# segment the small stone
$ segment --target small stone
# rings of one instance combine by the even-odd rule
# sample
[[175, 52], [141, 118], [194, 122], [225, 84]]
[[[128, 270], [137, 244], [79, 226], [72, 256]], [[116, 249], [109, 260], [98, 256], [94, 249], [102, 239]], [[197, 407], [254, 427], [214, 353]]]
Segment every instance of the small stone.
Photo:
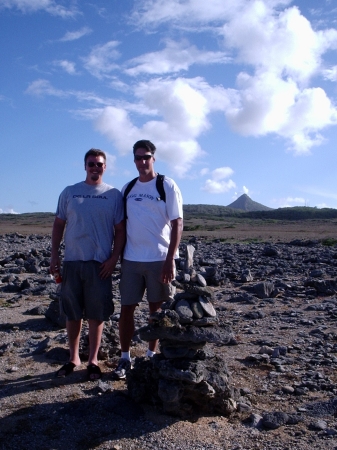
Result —
[[201, 274], [197, 274], [196, 277], [197, 282], [200, 286], [205, 287], [207, 286], [207, 283], [205, 279]]
[[295, 390], [292, 386], [286, 385], [282, 387], [282, 391], [286, 394], [293, 394]]
[[279, 412], [268, 413], [264, 415], [262, 420], [263, 426], [269, 429], [276, 429], [284, 425], [288, 422], [289, 417], [286, 413], [278, 411]]
[[327, 422], [326, 422], [323, 420], [317, 420], [316, 422], [312, 422], [310, 425], [310, 428], [317, 431], [322, 431], [327, 429]]
[[190, 305], [191, 309], [193, 313], [193, 317], [196, 319], [199, 319], [203, 317], [204, 315], [204, 311], [200, 303], [201, 302], [191, 302]]
[[200, 296], [199, 297], [199, 302], [201, 306], [208, 316], [212, 317], [216, 317], [216, 312], [212, 304], [207, 298]]
[[189, 302], [183, 299], [178, 301], [175, 307], [175, 311], [178, 313], [179, 317], [181, 323], [191, 323], [193, 319], [193, 313], [190, 306]]

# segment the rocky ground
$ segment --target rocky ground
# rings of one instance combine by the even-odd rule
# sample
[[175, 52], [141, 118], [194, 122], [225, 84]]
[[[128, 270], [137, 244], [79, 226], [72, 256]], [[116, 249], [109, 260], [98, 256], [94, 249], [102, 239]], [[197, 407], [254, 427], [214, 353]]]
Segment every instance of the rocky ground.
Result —
[[[62, 379], [55, 378], [55, 372], [67, 359], [67, 344], [65, 329], [55, 322], [50, 306], [57, 301], [57, 286], [48, 274], [50, 239], [47, 235], [9, 233], [0, 235], [0, 449], [28, 448], [41, 449], [182, 449], [186, 450], [255, 449], [337, 449], [337, 293], [337, 248], [325, 246], [319, 241], [300, 239], [269, 243], [226, 243], [219, 240], [194, 239], [194, 269], [205, 276], [214, 293], [214, 305], [218, 320], [232, 328], [235, 338], [230, 345], [214, 345], [213, 352], [225, 356], [233, 387], [242, 392], [236, 411], [228, 417], [215, 415], [201, 416], [196, 409], [191, 417], [172, 417], [150, 404], [137, 404], [129, 397], [125, 381], [113, 381], [112, 371], [118, 360], [118, 339], [117, 326], [119, 309], [118, 270], [114, 275], [115, 313], [106, 324], [100, 364], [104, 375], [102, 381], [92, 382], [86, 380], [86, 323], [83, 328], [82, 347], [83, 364], [69, 377]], [[132, 356], [143, 356], [147, 344], [135, 336], [132, 349]], [[146, 303], [137, 310], [137, 328], [147, 323]], [[181, 253], [184, 257], [185, 238]], [[208, 269], [212, 275], [207, 279]]]

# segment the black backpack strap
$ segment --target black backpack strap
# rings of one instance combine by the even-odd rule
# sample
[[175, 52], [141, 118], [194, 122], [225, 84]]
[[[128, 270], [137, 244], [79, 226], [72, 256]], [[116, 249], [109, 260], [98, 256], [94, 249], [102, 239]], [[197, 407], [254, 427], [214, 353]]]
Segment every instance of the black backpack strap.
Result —
[[164, 183], [165, 175], [162, 175], [158, 173], [157, 175], [156, 184], [156, 188], [159, 194], [159, 196], [157, 199], [158, 201], [163, 200], [166, 204], [166, 194], [164, 188]]
[[[164, 183], [165, 175], [162, 175], [158, 173], [157, 175], [156, 182], [156, 188], [159, 194], [159, 197], [157, 197], [158, 202], [159, 201], [163, 200], [166, 204], [166, 194], [164, 188]], [[126, 220], [127, 218], [127, 197], [130, 192], [134, 186], [138, 179], [138, 177], [137, 177], [132, 180], [129, 183], [126, 187], [126, 188], [123, 195], [124, 205], [124, 216]]]
[[127, 197], [130, 192], [134, 186], [138, 179], [138, 177], [135, 178], [128, 183], [130, 184], [127, 185], [123, 195], [124, 205], [124, 218], [127, 219], [127, 210], [126, 212]]

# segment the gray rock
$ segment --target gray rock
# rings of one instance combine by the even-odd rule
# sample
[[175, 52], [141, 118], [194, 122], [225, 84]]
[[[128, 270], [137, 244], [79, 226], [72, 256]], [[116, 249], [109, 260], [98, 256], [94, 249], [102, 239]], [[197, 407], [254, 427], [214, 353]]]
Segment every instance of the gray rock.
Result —
[[205, 297], [199, 296], [199, 302], [202, 308], [208, 316], [212, 317], [216, 317], [216, 312], [211, 302]]
[[190, 306], [189, 302], [187, 300], [181, 299], [183, 300], [179, 300], [175, 306], [175, 310], [178, 314], [180, 323], [184, 324], [191, 323], [193, 320], [193, 313]]
[[204, 315], [204, 310], [201, 305], [199, 301], [195, 301], [190, 303], [190, 306], [193, 313], [193, 318], [195, 319], [199, 319], [203, 317]]
[[263, 415], [262, 421], [262, 425], [266, 428], [271, 429], [276, 429], [287, 424], [289, 418], [288, 414], [279, 411], [279, 412], [268, 413]]
[[201, 274], [197, 274], [196, 277], [196, 281], [200, 286], [205, 287], [207, 286], [207, 283], [205, 279]]

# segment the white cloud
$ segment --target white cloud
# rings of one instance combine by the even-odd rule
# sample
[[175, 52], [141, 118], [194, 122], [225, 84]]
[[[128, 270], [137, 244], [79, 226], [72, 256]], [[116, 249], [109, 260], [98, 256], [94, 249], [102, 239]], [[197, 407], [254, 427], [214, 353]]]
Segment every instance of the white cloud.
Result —
[[106, 171], [111, 175], [115, 174], [116, 172], [116, 156], [111, 154], [107, 152], [105, 152], [107, 160], [106, 163], [106, 167], [107, 165]]
[[69, 95], [64, 91], [60, 90], [53, 87], [49, 81], [44, 79], [40, 79], [33, 81], [26, 90], [25, 93], [36, 96], [49, 95], [59, 97], [66, 97]]
[[204, 176], [208, 174], [210, 170], [207, 168], [203, 168], [202, 170], [201, 168], [200, 175], [203, 176]]
[[301, 197], [285, 197], [287, 198], [274, 199], [273, 202], [278, 207], [285, 207], [304, 206], [309, 206], [308, 202], [309, 201]]
[[[196, 158], [204, 154], [197, 141], [197, 137], [209, 127], [207, 116], [209, 109], [207, 98], [198, 88], [200, 80], [187, 80], [179, 78], [175, 80], [152, 79], [147, 83], [140, 83], [135, 89], [135, 94], [140, 100], [140, 106], [132, 111], [146, 118], [142, 126], [135, 126], [126, 107], [106, 107], [96, 122], [96, 128], [111, 139], [120, 153], [124, 155], [129, 153], [133, 143], [142, 135], [154, 142], [158, 149], [157, 158], [166, 162], [178, 176], [182, 176], [188, 172]], [[153, 116], [153, 120], [148, 120], [148, 115]]]
[[53, 0], [0, 0], [0, 8], [9, 8], [7, 9], [15, 8], [24, 13], [33, 13], [41, 10], [55, 16], [59, 16], [64, 18], [76, 16], [79, 12], [74, 8], [67, 9]]
[[227, 192], [232, 189], [236, 187], [236, 183], [231, 180], [225, 181], [217, 181], [209, 179], [207, 179], [202, 189], [212, 194], [219, 194]]
[[120, 54], [117, 48], [120, 42], [114, 41], [110, 41], [105, 44], [95, 46], [87, 57], [82, 58], [85, 67], [94, 77], [100, 78], [108, 76], [111, 72], [119, 67], [114, 61], [119, 58]]
[[231, 176], [235, 172], [229, 167], [221, 167], [216, 169], [211, 172], [211, 178], [207, 179], [202, 189], [212, 194], [218, 194], [227, 192], [232, 189], [236, 187], [236, 185], [234, 181], [230, 179], [228, 180], [224, 180]]
[[84, 36], [89, 34], [93, 31], [88, 27], [84, 27], [79, 30], [65, 33], [65, 35], [59, 40], [63, 42], [73, 41], [79, 39]]
[[337, 65], [335, 65], [328, 69], [323, 70], [323, 75], [325, 79], [332, 81], [337, 81]]
[[201, 51], [196, 47], [185, 42], [179, 43], [169, 40], [166, 43], [166, 47], [161, 51], [147, 53], [140, 56], [129, 61], [128, 64], [131, 68], [125, 70], [125, 73], [132, 76], [136, 76], [141, 73], [154, 74], [164, 74], [172, 72], [178, 72], [183, 70], [187, 71], [192, 64], [223, 64], [229, 61], [231, 59], [223, 52], [219, 52]]
[[228, 167], [220, 167], [222, 168], [218, 168], [212, 171], [212, 179], [216, 181], [222, 180], [229, 177], [234, 173], [232, 169]]
[[[323, 57], [326, 52], [337, 48], [337, 29], [314, 30], [308, 20], [304, 17], [296, 6], [288, 7], [292, 0], [229, 0], [225, 2], [221, 0], [210, 0], [206, 2], [195, 0], [172, 0], [168, 3], [164, 0], [145, 0], [140, 2], [138, 10], [133, 16], [139, 26], [147, 27], [169, 22], [171, 26], [178, 26], [188, 31], [187, 25], [199, 26], [201, 32], [206, 30], [199, 25], [214, 26], [213, 30], [223, 37], [223, 50], [231, 51], [233, 60], [244, 67], [237, 77], [237, 89], [226, 89], [219, 87], [209, 88], [207, 97], [210, 111], [218, 109], [223, 111], [233, 130], [246, 136], [264, 136], [271, 133], [286, 140], [288, 148], [298, 154], [309, 153], [311, 148], [323, 142], [322, 131], [328, 126], [337, 124], [337, 109], [322, 88], [309, 85], [315, 76], [321, 75], [333, 81], [337, 79], [336, 65], [330, 69], [323, 70], [324, 64]], [[162, 73], [189, 68], [191, 55], [207, 57], [207, 51], [200, 51], [192, 47], [180, 48], [185, 51], [185, 59], [180, 61], [173, 51], [175, 47], [181, 45], [170, 42], [162, 52], [150, 53], [131, 61], [134, 66], [129, 70], [136, 74], [146, 70], [147, 65], [152, 67], [146, 72]], [[222, 54], [227, 56], [217, 62], [228, 62], [227, 53]]]
[[75, 75], [77, 73], [76, 70], [75, 63], [67, 60], [57, 60], [59, 61], [54, 61], [53, 64], [58, 67], [60, 67], [69, 74], [71, 75]]
[[6, 207], [8, 208], [2, 209], [0, 207], [0, 214], [21, 214], [15, 211], [14, 210], [14, 209], [10, 207]]
[[[55, 88], [48, 80], [44, 79], [39, 79], [30, 83], [30, 84], [24, 93], [34, 96], [40, 97], [49, 95], [61, 98], [75, 97], [78, 101], [82, 102], [86, 102], [97, 105], [104, 106], [111, 104], [111, 99], [106, 99], [102, 98], [91, 92], [84, 91], [68, 90], [63, 90]], [[102, 108], [97, 109], [95, 106], [95, 108], [72, 111], [76, 114], [87, 118], [94, 119], [101, 114]]]
[[[218, 24], [220, 22], [242, 13], [242, 10], [247, 7], [248, 0], [208, 0], [207, 2], [198, 0], [169, 0], [142, 0], [138, 2], [137, 7], [132, 15], [132, 20], [136, 22], [138, 26], [147, 29], [148, 26], [157, 26], [165, 22], [169, 22], [180, 27], [186, 24], [204, 24], [208, 26], [212, 23]], [[268, 0], [268, 9], [289, 5], [294, 0]], [[263, 7], [265, 2], [257, 0], [253, 2]]]
[[244, 194], [248, 195], [249, 193], [249, 189], [247, 187], [243, 186], [242, 190], [234, 193], [234, 195], [232, 197], [233, 200], [235, 200], [239, 197]]

